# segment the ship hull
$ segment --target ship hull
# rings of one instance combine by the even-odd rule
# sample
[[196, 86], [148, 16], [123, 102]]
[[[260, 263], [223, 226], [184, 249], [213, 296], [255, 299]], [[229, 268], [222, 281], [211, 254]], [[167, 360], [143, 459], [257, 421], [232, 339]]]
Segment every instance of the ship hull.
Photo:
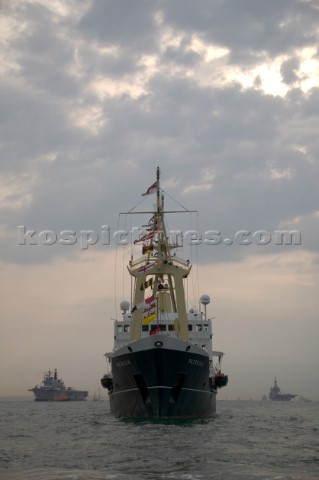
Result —
[[84, 391], [75, 391], [77, 390], [71, 391], [65, 390], [65, 391], [50, 389], [52, 390], [39, 388], [35, 389], [30, 390], [35, 394], [35, 401], [49, 402], [50, 401], [82, 401], [86, 399], [88, 392]]
[[209, 357], [205, 351], [184, 341], [164, 335], [154, 335], [129, 344], [115, 352], [112, 357], [113, 389], [109, 392], [111, 413], [116, 417], [129, 418], [165, 418], [186, 419], [212, 417], [216, 411], [216, 389], [209, 385]]
[[275, 401], [284, 402], [291, 401], [295, 396], [296, 395], [292, 395], [286, 394], [288, 395], [283, 394], [281, 395], [276, 396], [278, 397], [270, 398], [271, 401]]

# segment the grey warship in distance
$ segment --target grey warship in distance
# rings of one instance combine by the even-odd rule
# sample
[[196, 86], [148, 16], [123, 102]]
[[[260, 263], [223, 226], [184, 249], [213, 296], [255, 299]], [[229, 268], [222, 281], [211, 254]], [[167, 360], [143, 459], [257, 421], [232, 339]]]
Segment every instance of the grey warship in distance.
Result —
[[277, 381], [275, 376], [274, 384], [273, 387], [270, 388], [269, 399], [275, 401], [289, 401], [297, 396], [298, 395], [287, 393], [281, 393], [279, 386], [277, 385]]
[[40, 385], [28, 390], [33, 392], [35, 397], [34, 401], [80, 401], [85, 400], [88, 395], [88, 391], [77, 390], [71, 387], [66, 387], [62, 379], [58, 378], [58, 373], [56, 368], [53, 373], [52, 371], [45, 372], [41, 387]]
[[212, 350], [212, 322], [207, 316], [206, 308], [210, 301], [209, 295], [202, 295], [200, 299], [204, 312], [192, 307], [187, 313], [184, 284], [192, 268], [189, 260], [185, 261], [170, 252], [180, 245], [170, 243], [164, 220], [164, 213], [178, 213], [174, 211], [164, 211], [164, 196], [160, 188], [160, 171], [157, 167], [157, 178], [144, 195], [156, 194], [156, 204], [154, 212], [133, 212], [133, 208], [129, 213], [143, 213], [151, 216], [144, 233], [134, 243], [142, 248], [142, 255], [129, 261], [128, 270], [132, 280], [131, 307], [128, 301], [121, 301], [122, 319], [114, 321], [114, 350], [105, 354], [108, 365], [108, 370], [101, 380], [102, 386], [108, 390], [111, 414], [119, 418], [164, 419], [188, 419], [210, 417], [216, 413], [216, 397], [218, 389], [227, 385], [228, 377], [221, 372], [221, 362], [224, 354]]

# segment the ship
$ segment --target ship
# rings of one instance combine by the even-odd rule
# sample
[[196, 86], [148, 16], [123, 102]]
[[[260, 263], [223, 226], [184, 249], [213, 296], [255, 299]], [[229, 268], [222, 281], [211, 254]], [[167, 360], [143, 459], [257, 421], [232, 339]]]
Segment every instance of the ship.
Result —
[[275, 401], [289, 401], [297, 396], [297, 395], [289, 393], [281, 393], [281, 391], [277, 383], [276, 376], [274, 380], [274, 385], [270, 388], [269, 399]]
[[224, 353], [212, 349], [212, 321], [207, 315], [207, 307], [210, 302], [209, 295], [204, 294], [196, 302], [198, 307], [187, 310], [185, 283], [192, 267], [190, 261], [177, 257], [173, 250], [183, 246], [177, 241], [173, 242], [167, 234], [165, 214], [180, 212], [164, 209], [164, 193], [160, 186], [160, 170], [157, 168], [155, 181], [142, 196], [156, 194], [156, 202], [153, 210], [138, 212], [132, 209], [124, 214], [146, 214], [148, 220], [139, 237], [132, 243], [140, 250], [135, 259], [132, 253], [127, 267], [131, 280], [131, 303], [124, 299], [120, 304], [121, 317], [114, 320], [114, 350], [105, 354], [108, 367], [101, 381], [102, 386], [108, 390], [111, 414], [117, 418], [140, 419], [196, 419], [215, 416], [216, 411], [216, 398], [218, 390], [228, 384], [228, 376], [221, 371], [221, 365]]
[[37, 385], [28, 391], [33, 392], [35, 397], [34, 400], [37, 401], [81, 401], [85, 400], [88, 395], [88, 391], [77, 390], [72, 387], [66, 387], [62, 379], [58, 377], [57, 369], [55, 369], [54, 372], [49, 371], [45, 372], [42, 382], [40, 386]]

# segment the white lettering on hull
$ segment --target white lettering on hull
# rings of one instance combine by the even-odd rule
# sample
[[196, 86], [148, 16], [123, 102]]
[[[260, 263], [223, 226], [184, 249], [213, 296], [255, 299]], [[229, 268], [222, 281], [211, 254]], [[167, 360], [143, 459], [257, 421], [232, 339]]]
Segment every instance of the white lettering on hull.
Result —
[[117, 362], [116, 361], [116, 365], [118, 368], [125, 367], [131, 365], [131, 364], [130, 360], [125, 360]]
[[188, 362], [188, 364], [196, 366], [201, 367], [204, 365], [204, 362], [199, 360], [191, 359], [189, 359]]

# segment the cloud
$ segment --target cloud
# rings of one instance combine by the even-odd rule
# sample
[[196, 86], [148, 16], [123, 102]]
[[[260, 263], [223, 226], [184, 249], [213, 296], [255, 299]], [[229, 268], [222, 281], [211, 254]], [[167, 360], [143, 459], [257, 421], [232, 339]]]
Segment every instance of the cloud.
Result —
[[[267, 54], [271, 56], [275, 56], [301, 46], [303, 47], [314, 43], [317, 22], [319, 13], [314, 2], [305, 2], [285, 0], [277, 4], [260, 0], [241, 0], [237, 2], [225, 1], [215, 2], [213, 6], [209, 0], [202, 1], [201, 8], [197, 8], [190, 0], [181, 0], [173, 2], [165, 2], [164, 17], [167, 22], [183, 30], [197, 31], [206, 39], [213, 43], [225, 46], [231, 50], [233, 58], [237, 60], [244, 59], [247, 63], [247, 53], [251, 52], [252, 57], [256, 53]], [[309, 29], [303, 29], [305, 21], [308, 25]]]
[[284, 82], [290, 84], [295, 82], [298, 78], [296, 74], [296, 73], [299, 69], [300, 65], [300, 61], [299, 60], [295, 58], [290, 58], [292, 59], [288, 60], [282, 64], [281, 69], [281, 73], [283, 77]]
[[98, 0], [93, 2], [91, 7], [80, 20], [79, 27], [82, 32], [100, 43], [108, 43], [112, 45], [122, 45], [126, 48], [140, 50], [141, 47], [146, 50], [152, 47], [156, 38], [156, 20], [155, 15], [157, 2], [150, 2], [146, 0], [139, 0], [137, 5], [133, 7], [127, 0], [119, 0], [115, 3], [110, 0]]

